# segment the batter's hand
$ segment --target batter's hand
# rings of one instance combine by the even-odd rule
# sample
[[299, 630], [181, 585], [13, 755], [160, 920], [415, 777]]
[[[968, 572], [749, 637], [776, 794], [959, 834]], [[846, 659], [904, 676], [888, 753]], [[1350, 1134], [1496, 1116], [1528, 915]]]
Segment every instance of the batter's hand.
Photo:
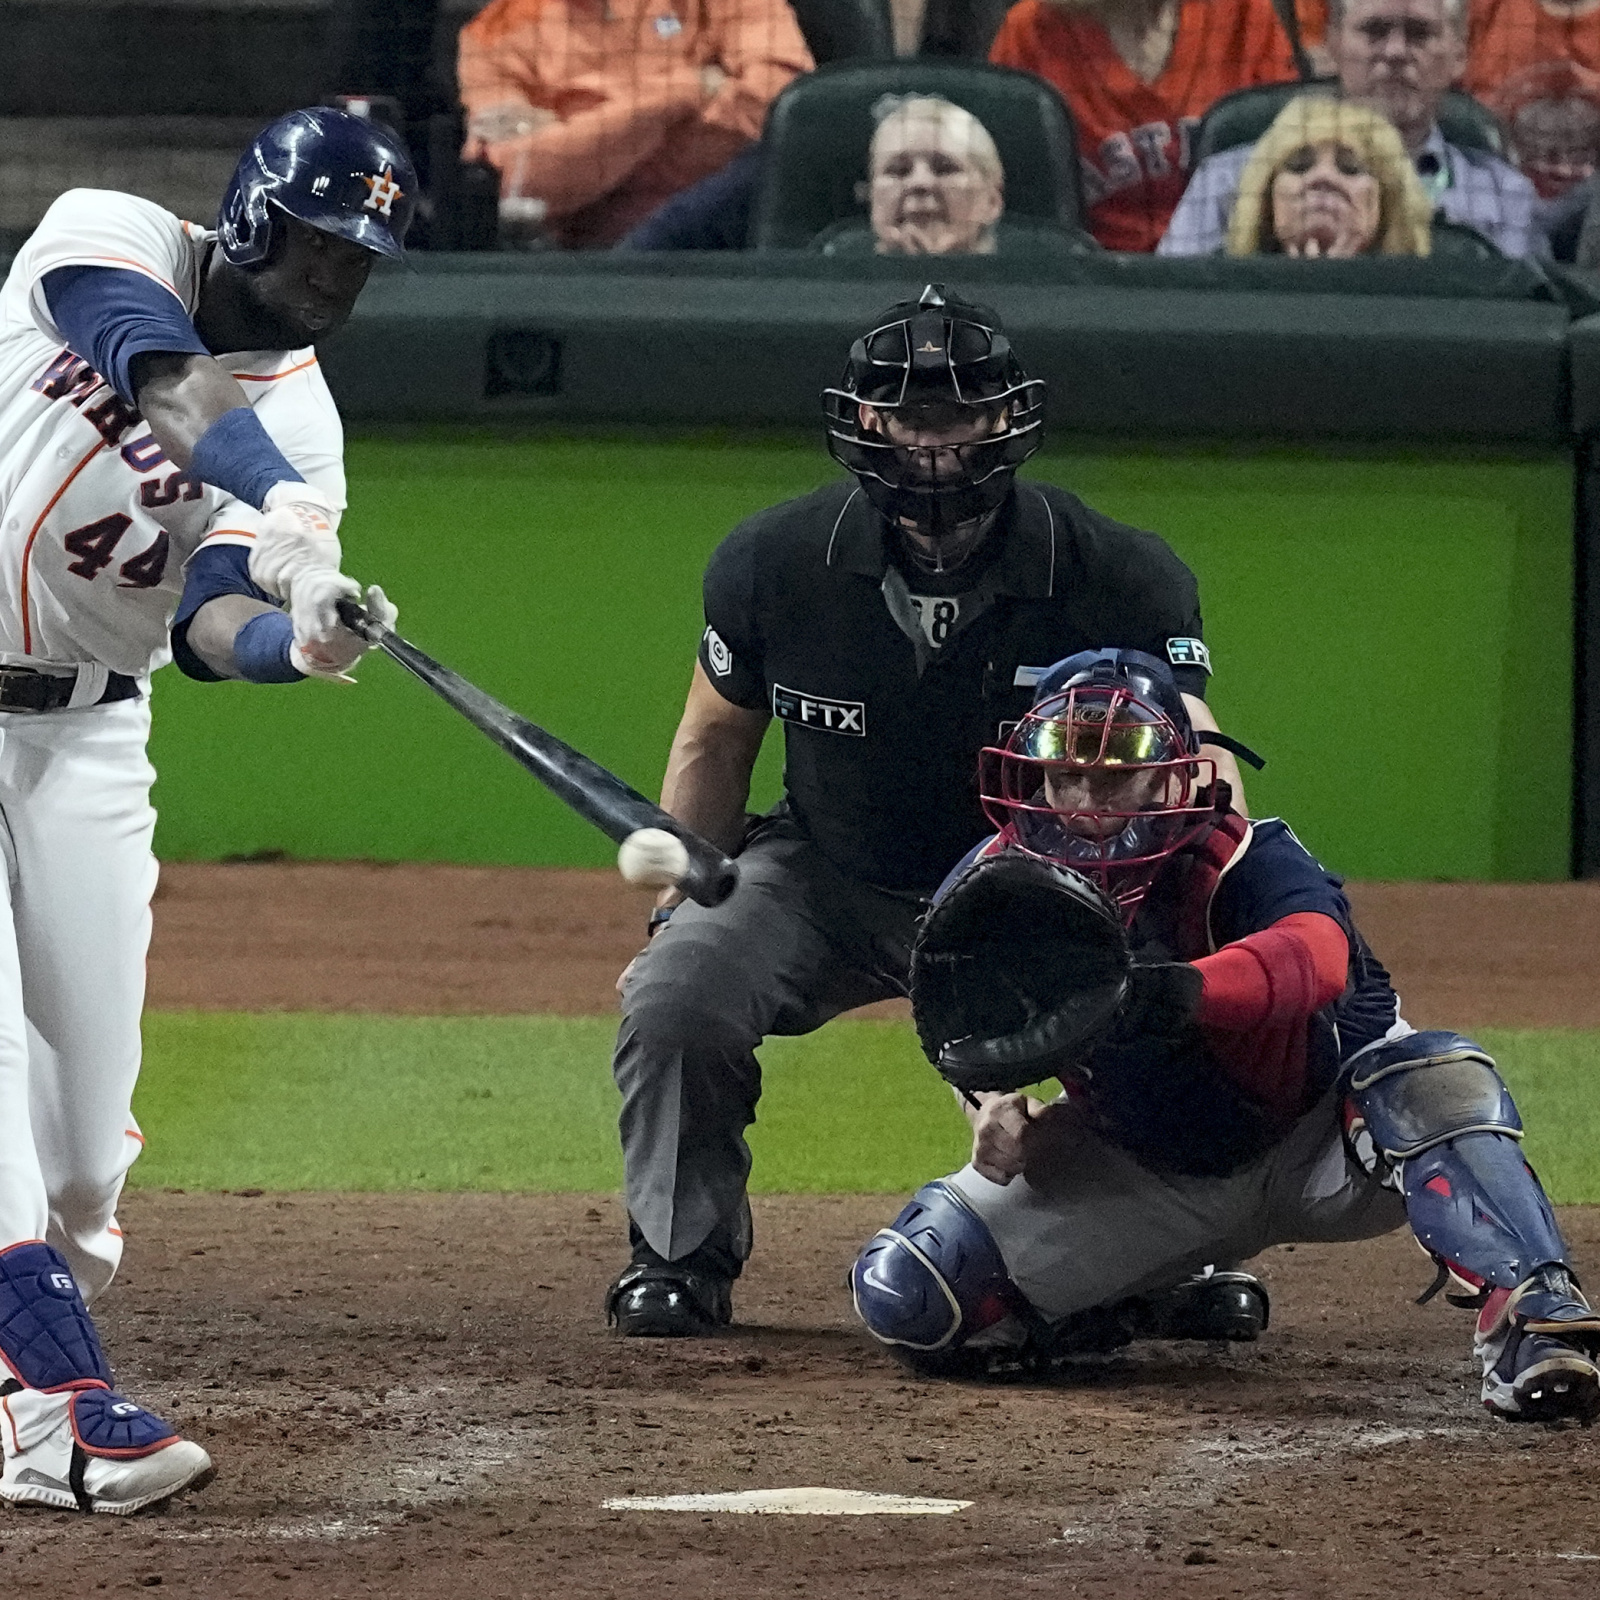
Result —
[[373, 620], [392, 630], [399, 614], [380, 587], [373, 584], [363, 594], [357, 582], [334, 569], [320, 568], [301, 573], [293, 582], [290, 609], [296, 636], [290, 651], [291, 665], [306, 675], [351, 681], [348, 671], [373, 645], [338, 622], [336, 604], [339, 599], [355, 599]]
[[265, 592], [281, 600], [291, 600], [291, 585], [297, 574], [312, 568], [339, 568], [342, 554], [336, 530], [338, 513], [329, 497], [308, 483], [282, 482], [270, 489], [263, 503], [263, 521], [250, 551], [249, 576]]
[[977, 1096], [980, 1103], [977, 1109], [968, 1113], [973, 1127], [972, 1165], [981, 1176], [999, 1185], [1007, 1185], [1024, 1171], [1027, 1144], [1036, 1131], [1035, 1118], [1047, 1109], [1044, 1103], [1021, 1094], [988, 1093]]

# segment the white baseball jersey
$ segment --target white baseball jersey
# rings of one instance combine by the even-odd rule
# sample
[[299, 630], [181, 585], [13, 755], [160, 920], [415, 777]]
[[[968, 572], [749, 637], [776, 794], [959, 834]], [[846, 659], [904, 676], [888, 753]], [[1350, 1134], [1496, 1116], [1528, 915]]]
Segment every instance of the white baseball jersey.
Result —
[[[205, 247], [215, 236], [143, 199], [108, 191], [76, 189], [57, 199], [14, 261], [0, 295], [0, 662], [93, 663], [139, 678], [169, 660], [168, 626], [183, 587], [184, 565], [203, 541], [248, 544], [261, 519], [258, 510], [184, 474], [163, 453], [142, 417], [66, 344], [51, 318], [41, 279], [53, 269], [82, 264], [135, 271], [169, 289], [192, 319], [197, 306]], [[242, 352], [222, 358], [274, 442], [298, 471], [342, 508], [345, 501], [341, 423], [312, 348], [293, 351]]]

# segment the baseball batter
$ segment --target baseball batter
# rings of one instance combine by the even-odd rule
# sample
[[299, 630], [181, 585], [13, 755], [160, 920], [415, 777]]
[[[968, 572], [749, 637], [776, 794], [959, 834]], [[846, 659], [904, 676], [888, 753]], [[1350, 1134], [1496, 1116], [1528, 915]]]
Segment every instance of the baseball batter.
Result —
[[[147, 690], [151, 673], [173, 656], [191, 677], [277, 683], [344, 675], [366, 646], [337, 623], [335, 603], [363, 593], [341, 570], [337, 526], [344, 503], [341, 425], [311, 346], [346, 320], [376, 256], [399, 257], [417, 186], [405, 151], [373, 124], [322, 109], [293, 113], [266, 130], [243, 156], [211, 232], [130, 195], [76, 189], [57, 200], [14, 262], [0, 297], [0, 1236], [0, 1497], [13, 1503], [125, 1515], [203, 1481], [212, 1469], [206, 1451], [118, 1393], [86, 1306], [110, 1283], [122, 1253], [116, 1201], [143, 1139], [131, 1114], [155, 866]], [[365, 603], [389, 621], [395, 612], [375, 588]]]
[[[1042, 677], [1035, 706], [982, 769], [986, 811], [1001, 830], [951, 875], [925, 925], [912, 964], [913, 1005], [925, 1048], [968, 1094], [975, 1141], [970, 1165], [925, 1187], [860, 1253], [852, 1274], [857, 1309], [874, 1335], [925, 1373], [1047, 1364], [1060, 1354], [1155, 1332], [1146, 1307], [1213, 1263], [1236, 1263], [1278, 1242], [1356, 1240], [1409, 1224], [1457, 1303], [1475, 1309], [1484, 1406], [1507, 1420], [1592, 1419], [1600, 1410], [1600, 1322], [1577, 1288], [1550, 1204], [1520, 1151], [1521, 1121], [1491, 1058], [1468, 1038], [1406, 1025], [1387, 975], [1356, 929], [1343, 890], [1279, 820], [1248, 822], [1233, 811], [1198, 743], [1167, 664], [1134, 651], [1099, 650], [1064, 660]], [[1047, 1106], [1014, 1090], [1056, 1075], [1066, 1092]]]

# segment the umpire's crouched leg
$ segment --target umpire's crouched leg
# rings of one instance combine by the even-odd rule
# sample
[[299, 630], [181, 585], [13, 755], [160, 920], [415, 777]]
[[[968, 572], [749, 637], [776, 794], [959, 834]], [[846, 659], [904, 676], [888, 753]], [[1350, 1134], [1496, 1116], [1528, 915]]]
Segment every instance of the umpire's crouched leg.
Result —
[[808, 1033], [844, 1009], [902, 992], [917, 905], [842, 879], [787, 822], [763, 823], [742, 855], [739, 887], [719, 908], [683, 904], [641, 957], [626, 987], [613, 1069], [624, 1100], [620, 1119], [633, 1259], [607, 1297], [607, 1316], [624, 1333], [651, 1336], [708, 1333], [731, 1318], [730, 1286], [750, 1251], [749, 1211], [744, 1191], [752, 1160], [743, 1133], [754, 1119], [761, 1082], [755, 1050], [766, 1035]]

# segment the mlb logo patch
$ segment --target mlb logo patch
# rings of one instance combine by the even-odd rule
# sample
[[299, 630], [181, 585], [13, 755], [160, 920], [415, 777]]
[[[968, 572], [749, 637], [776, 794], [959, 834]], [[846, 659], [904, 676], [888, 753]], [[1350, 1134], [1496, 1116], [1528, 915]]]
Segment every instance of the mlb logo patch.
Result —
[[1197, 667], [1209, 674], [1213, 671], [1208, 647], [1198, 638], [1179, 637], [1168, 639], [1166, 646], [1166, 652], [1170, 663], [1176, 667]]
[[714, 628], [707, 626], [704, 635], [707, 661], [716, 677], [725, 677], [732, 671], [733, 663], [732, 652]]

